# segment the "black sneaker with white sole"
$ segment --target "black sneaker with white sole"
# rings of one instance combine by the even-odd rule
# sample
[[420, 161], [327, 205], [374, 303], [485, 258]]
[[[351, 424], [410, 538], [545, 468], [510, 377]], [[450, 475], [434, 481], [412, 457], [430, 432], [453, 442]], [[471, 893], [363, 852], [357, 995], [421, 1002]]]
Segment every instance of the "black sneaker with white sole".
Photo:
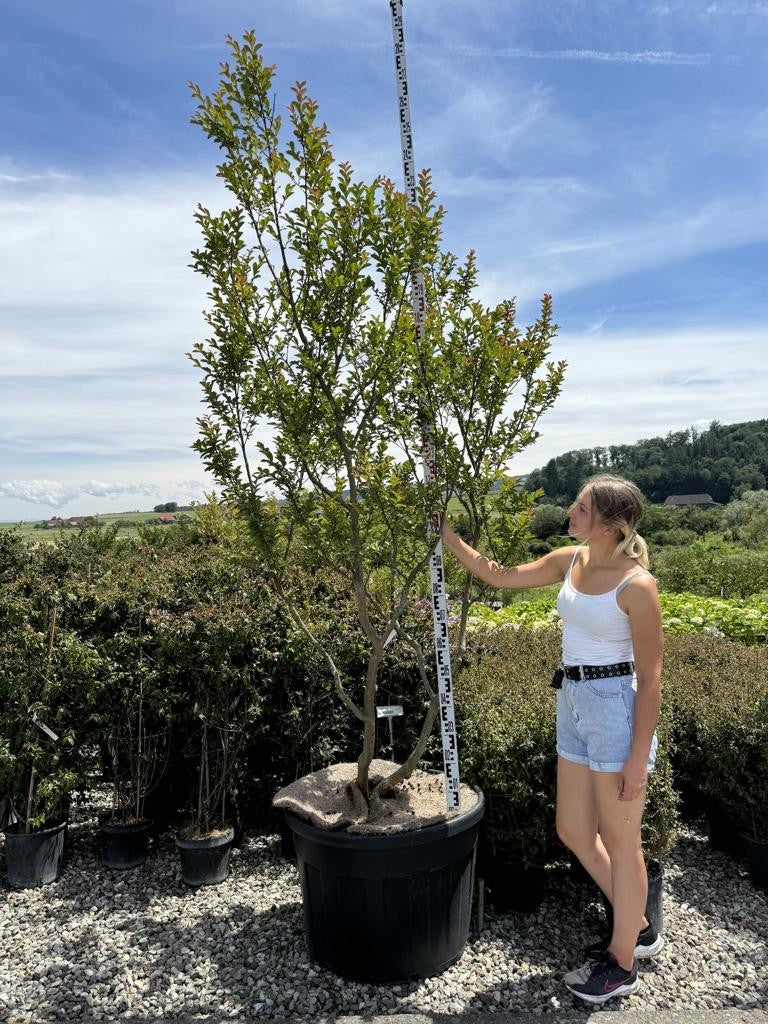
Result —
[[637, 989], [640, 983], [637, 971], [637, 960], [633, 961], [632, 969], [628, 971], [622, 968], [612, 953], [605, 951], [599, 960], [565, 976], [564, 980], [567, 987], [575, 996], [592, 1004], [600, 1004], [610, 999], [631, 994]]
[[[664, 944], [664, 940], [656, 931], [651, 922], [638, 935], [634, 955], [636, 959], [646, 959], [658, 955]], [[606, 951], [611, 941], [612, 935], [594, 943], [585, 949], [585, 958], [592, 961], [600, 959]]]

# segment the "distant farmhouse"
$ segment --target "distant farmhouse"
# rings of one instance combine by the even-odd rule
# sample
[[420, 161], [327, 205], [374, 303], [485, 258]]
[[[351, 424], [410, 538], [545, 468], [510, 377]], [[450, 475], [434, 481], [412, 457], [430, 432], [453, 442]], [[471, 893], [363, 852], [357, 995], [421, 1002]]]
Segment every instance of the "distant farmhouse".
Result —
[[73, 516], [66, 519], [58, 517], [53, 517], [49, 520], [44, 522], [42, 525], [44, 529], [52, 529], [73, 528], [80, 527], [92, 521], [94, 517], [90, 516]]
[[[73, 516], [65, 519], [55, 516], [41, 524], [43, 529], [64, 529], [75, 528], [95, 522], [96, 518], [92, 516]], [[164, 512], [158, 514], [150, 521], [157, 524], [169, 525], [179, 522], [175, 513]], [[124, 525], [128, 526], [135, 525], [130, 521], [121, 521], [119, 525]]]
[[682, 508], [692, 507], [707, 508], [718, 506], [722, 503], [714, 502], [710, 494], [690, 494], [688, 495], [673, 495], [666, 498], [664, 504]]

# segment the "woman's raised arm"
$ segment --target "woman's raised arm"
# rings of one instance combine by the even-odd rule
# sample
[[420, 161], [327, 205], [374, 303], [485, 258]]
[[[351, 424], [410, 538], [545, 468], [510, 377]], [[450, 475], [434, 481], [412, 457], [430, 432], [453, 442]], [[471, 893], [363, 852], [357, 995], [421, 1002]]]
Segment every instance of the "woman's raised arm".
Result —
[[510, 568], [505, 568], [485, 556], [464, 542], [443, 519], [442, 534], [443, 543], [472, 574], [497, 589], [524, 589], [549, 585], [563, 580], [572, 556], [571, 547], [556, 549], [535, 561]]

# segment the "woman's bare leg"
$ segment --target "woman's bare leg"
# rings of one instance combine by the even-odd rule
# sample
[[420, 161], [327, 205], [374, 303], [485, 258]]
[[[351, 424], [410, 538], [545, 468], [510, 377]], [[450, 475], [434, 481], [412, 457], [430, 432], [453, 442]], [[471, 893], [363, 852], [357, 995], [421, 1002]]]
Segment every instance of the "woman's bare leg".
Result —
[[[592, 772], [587, 766], [578, 765], [558, 756], [557, 789], [557, 833], [563, 843], [574, 852], [585, 869], [605, 895], [609, 902], [613, 905], [613, 869], [610, 856], [598, 830], [598, 806], [593, 777], [601, 774]], [[647, 919], [643, 916], [642, 925], [647, 924]]]
[[592, 777], [600, 831], [611, 866], [614, 926], [613, 935], [609, 948], [624, 969], [631, 970], [637, 936], [643, 925], [648, 888], [647, 874], [641, 844], [641, 821], [645, 803], [646, 787], [634, 801], [620, 801], [618, 796], [620, 774], [592, 772]]
[[558, 756], [557, 785], [557, 804], [556, 823], [557, 833], [562, 842], [575, 853], [581, 863], [608, 899], [612, 903], [612, 870], [609, 856], [598, 832], [598, 809], [589, 767], [576, 764]]

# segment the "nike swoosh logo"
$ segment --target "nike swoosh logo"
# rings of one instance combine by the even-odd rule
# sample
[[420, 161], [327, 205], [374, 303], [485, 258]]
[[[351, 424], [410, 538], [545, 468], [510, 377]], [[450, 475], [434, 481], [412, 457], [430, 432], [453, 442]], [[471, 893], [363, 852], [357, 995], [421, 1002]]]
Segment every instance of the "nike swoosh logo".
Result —
[[604, 991], [608, 992], [612, 991], [625, 984], [624, 980], [619, 982], [614, 984], [604, 983]]

